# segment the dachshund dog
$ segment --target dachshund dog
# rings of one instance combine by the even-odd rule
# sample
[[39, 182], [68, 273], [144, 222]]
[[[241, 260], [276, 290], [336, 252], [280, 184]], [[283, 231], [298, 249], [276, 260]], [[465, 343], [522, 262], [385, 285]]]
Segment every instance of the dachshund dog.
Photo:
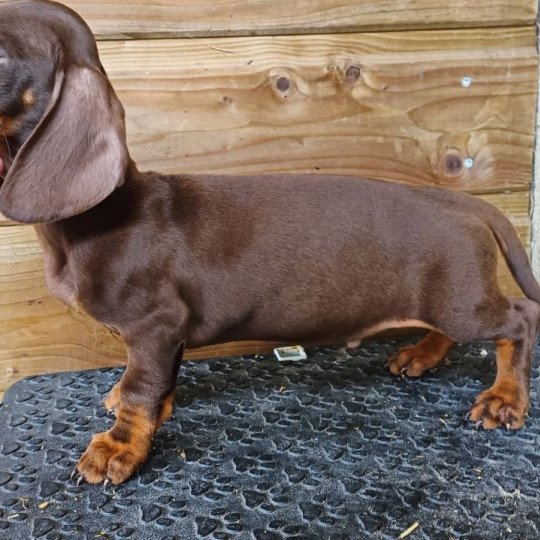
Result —
[[[359, 344], [363, 338], [391, 327], [419, 327], [429, 331], [418, 344], [403, 348], [388, 360], [391, 373], [416, 377], [439, 366], [456, 341], [495, 340], [497, 373], [493, 386], [480, 394], [470, 412], [470, 419], [486, 428], [521, 428], [528, 410], [531, 361], [540, 321], [540, 287], [532, 273], [526, 253], [509, 221], [495, 208], [472, 196], [431, 188], [416, 188], [375, 180], [323, 175], [215, 176], [181, 174], [174, 176], [138, 172], [126, 145], [124, 111], [99, 60], [96, 43], [87, 25], [76, 13], [59, 4], [44, 0], [20, 0], [0, 4], [0, 211], [15, 221], [34, 224], [43, 250], [47, 284], [54, 295], [119, 332], [128, 347], [128, 367], [104, 402], [117, 416], [112, 429], [95, 435], [77, 465], [78, 473], [90, 483], [125, 481], [143, 464], [150, 451], [152, 436], [172, 412], [175, 384], [184, 346], [193, 347], [235, 340], [267, 340], [298, 343]], [[495, 277], [498, 248], [527, 298], [503, 297]]]

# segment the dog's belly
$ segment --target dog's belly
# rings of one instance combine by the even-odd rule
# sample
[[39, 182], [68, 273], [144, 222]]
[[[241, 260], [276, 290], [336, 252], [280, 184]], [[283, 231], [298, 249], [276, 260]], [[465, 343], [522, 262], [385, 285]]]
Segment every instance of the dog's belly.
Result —
[[391, 320], [383, 321], [374, 325], [361, 330], [357, 335], [355, 335], [348, 339], [346, 343], [348, 348], [355, 348], [361, 345], [362, 340], [369, 337], [385, 331], [393, 329], [414, 328], [419, 328], [437, 331], [436, 328], [422, 321], [414, 319], [408, 320]]
[[278, 311], [271, 316], [264, 312], [260, 314], [252, 313], [234, 322], [224, 320], [212, 323], [207, 319], [204, 324], [192, 326], [189, 331], [188, 347], [196, 347], [231, 341], [249, 341], [254, 340], [308, 344], [332, 344], [345, 343], [352, 348], [359, 346], [363, 339], [387, 330], [405, 328], [419, 328], [431, 330], [439, 330], [433, 326], [421, 320], [414, 318], [397, 318], [390, 315], [382, 317], [376, 321], [362, 313], [353, 314], [330, 321], [322, 315], [313, 314], [304, 318], [297, 317], [287, 318], [285, 314], [280, 317]]

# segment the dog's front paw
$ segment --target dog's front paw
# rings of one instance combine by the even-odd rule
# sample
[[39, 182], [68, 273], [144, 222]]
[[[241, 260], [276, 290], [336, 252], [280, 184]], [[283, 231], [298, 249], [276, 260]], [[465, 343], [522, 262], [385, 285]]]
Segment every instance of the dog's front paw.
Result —
[[135, 444], [129, 441], [122, 441], [113, 437], [110, 431], [96, 434], [77, 464], [77, 470], [88, 483], [94, 484], [106, 481], [119, 484], [126, 480], [143, 465], [150, 448], [150, 443], [145, 444], [144, 441], [139, 441]]
[[490, 388], [480, 394], [477, 398], [469, 416], [471, 421], [483, 426], [484, 429], [494, 429], [498, 427], [505, 427], [508, 429], [520, 429], [524, 424], [526, 415], [528, 408], [528, 401], [520, 399], [517, 392], [494, 388]]

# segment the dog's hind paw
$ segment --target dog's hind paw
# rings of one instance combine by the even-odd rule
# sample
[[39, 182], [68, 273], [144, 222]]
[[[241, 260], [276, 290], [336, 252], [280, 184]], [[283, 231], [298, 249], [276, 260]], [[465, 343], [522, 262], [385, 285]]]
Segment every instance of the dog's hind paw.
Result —
[[507, 429], [519, 429], [523, 427], [528, 406], [519, 399], [515, 392], [505, 392], [496, 388], [490, 388], [480, 394], [477, 398], [469, 416], [470, 420], [478, 425], [482, 425], [484, 429], [494, 429], [499, 427], [503, 427]]
[[446, 336], [434, 331], [428, 334], [424, 339], [413, 345], [409, 345], [400, 349], [394, 354], [388, 358], [388, 364], [391, 372], [395, 375], [406, 375], [410, 377], [419, 377], [426, 371], [435, 369], [443, 362], [455, 342]]
[[397, 375], [405, 375], [411, 377], [418, 377], [428, 370], [433, 369], [434, 365], [433, 359], [427, 356], [414, 356], [413, 345], [402, 349], [388, 358], [388, 365], [392, 374]]

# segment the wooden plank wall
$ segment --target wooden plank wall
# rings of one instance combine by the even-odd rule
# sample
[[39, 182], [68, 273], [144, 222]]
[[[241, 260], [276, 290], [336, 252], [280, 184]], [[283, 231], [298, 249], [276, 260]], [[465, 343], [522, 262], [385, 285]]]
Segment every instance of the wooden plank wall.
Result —
[[536, 21], [537, 0], [454, 0], [450, 2], [442, 0], [201, 0], [86, 0], [65, 0], [64, 3], [79, 12], [89, 22], [95, 34], [102, 39], [113, 39], [216, 36], [237, 36], [311, 34], [397, 30], [516, 26], [532, 26]]
[[[453, 3], [439, 0], [342, 0], [338, 1], [202, 0], [64, 1], [86, 18], [100, 39], [101, 58], [126, 109], [130, 150], [141, 167], [167, 172], [220, 172], [237, 173], [291, 171], [330, 172], [372, 177], [418, 185], [437, 185], [474, 193], [501, 208], [512, 219], [526, 247], [530, 241], [530, 197], [535, 108], [537, 89], [536, 0], [459, 0]], [[54, 371], [120, 364], [124, 361], [124, 346], [97, 324], [50, 297], [44, 285], [41, 256], [32, 228], [1, 221], [0, 231], [0, 392], [22, 376]], [[188, 356], [195, 358], [268, 349], [268, 344], [242, 343], [189, 352]], [[502, 262], [498, 276], [507, 294], [516, 294], [516, 287]]]

